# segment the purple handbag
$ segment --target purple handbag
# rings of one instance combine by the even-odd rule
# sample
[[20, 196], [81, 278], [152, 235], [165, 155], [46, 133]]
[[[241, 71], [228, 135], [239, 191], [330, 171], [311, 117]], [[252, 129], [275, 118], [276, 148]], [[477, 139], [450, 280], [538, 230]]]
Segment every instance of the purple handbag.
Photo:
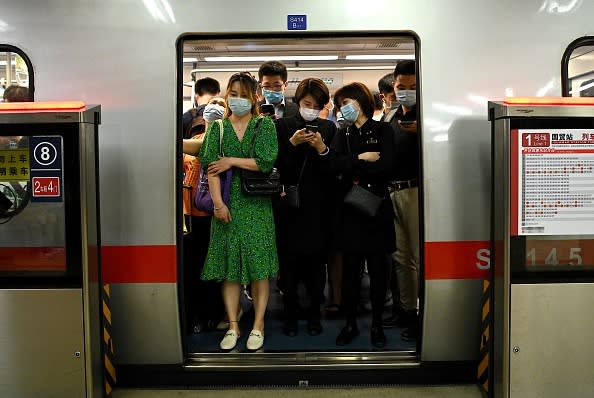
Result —
[[[194, 206], [198, 209], [213, 214], [214, 212], [214, 206], [209, 188], [208, 179], [208, 171], [201, 167], [194, 202]], [[222, 198], [226, 206], [229, 204], [232, 176], [233, 169], [230, 169], [225, 172], [220, 174], [219, 173]], [[220, 157], [225, 156], [222, 149], [223, 141], [223, 132], [224, 130], [222, 120], [217, 120], [220, 128], [219, 153]]]

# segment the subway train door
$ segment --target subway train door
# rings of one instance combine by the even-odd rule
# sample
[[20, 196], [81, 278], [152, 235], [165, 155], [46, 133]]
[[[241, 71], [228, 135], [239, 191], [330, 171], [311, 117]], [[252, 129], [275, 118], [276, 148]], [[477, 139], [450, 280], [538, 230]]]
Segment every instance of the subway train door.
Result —
[[[363, 332], [347, 347], [337, 346], [335, 340], [345, 322], [343, 316], [338, 312], [340, 303], [333, 299], [332, 283], [337, 283], [330, 269], [325, 274], [324, 304], [322, 319], [323, 332], [317, 336], [307, 335], [305, 318], [299, 319], [297, 335], [291, 338], [282, 333], [285, 316], [282, 299], [282, 282], [276, 279], [271, 280], [270, 298], [266, 316], [266, 339], [263, 349], [254, 353], [247, 351], [243, 335], [236, 349], [223, 353], [218, 345], [229, 325], [221, 306], [211, 295], [220, 295], [220, 287], [209, 286], [199, 278], [208, 239], [209, 217], [199, 217], [180, 214], [179, 230], [183, 249], [180, 284], [181, 305], [185, 313], [182, 329], [188, 369], [205, 370], [221, 367], [231, 370], [242, 366], [291, 370], [296, 366], [319, 366], [330, 369], [340, 369], [361, 364], [363, 360], [384, 367], [419, 366], [418, 350], [420, 339], [403, 339], [403, 333], [411, 323], [394, 323], [385, 328], [387, 346], [379, 351], [369, 341], [370, 309], [370, 286], [367, 271], [363, 269], [361, 276], [362, 292], [358, 310], [359, 324]], [[183, 81], [178, 82], [180, 110], [185, 113], [194, 106], [196, 81], [208, 77], [218, 81], [224, 96], [228, 79], [235, 72], [247, 71], [257, 77], [259, 65], [268, 60], [279, 60], [287, 66], [288, 76], [284, 93], [285, 101], [290, 102], [300, 81], [308, 77], [318, 77], [327, 85], [331, 95], [342, 86], [357, 81], [362, 82], [373, 92], [378, 92], [378, 80], [393, 74], [395, 64], [402, 60], [414, 60], [417, 55], [417, 39], [411, 35], [359, 34], [330, 35], [312, 34], [298, 37], [291, 35], [280, 36], [250, 35], [249, 39], [241, 37], [184, 37], [177, 47], [184, 65], [179, 67]], [[253, 317], [252, 302], [249, 286], [245, 286], [241, 295], [241, 329], [247, 337]], [[386, 296], [384, 318], [390, 318], [397, 305], [395, 282]], [[302, 307], [307, 306], [307, 294], [301, 285], [299, 292]], [[337, 123], [334, 106], [329, 104], [330, 117]], [[388, 100], [380, 103], [388, 114], [390, 104]], [[183, 137], [184, 131], [179, 131], [178, 140]], [[394, 283], [397, 276], [391, 272]], [[392, 107], [397, 108], [393, 98]]]

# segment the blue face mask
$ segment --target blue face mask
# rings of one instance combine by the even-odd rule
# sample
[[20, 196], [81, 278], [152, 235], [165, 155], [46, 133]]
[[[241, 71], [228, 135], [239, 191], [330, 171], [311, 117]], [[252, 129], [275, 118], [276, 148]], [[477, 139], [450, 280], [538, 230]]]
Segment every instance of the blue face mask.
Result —
[[237, 97], [228, 97], [228, 106], [232, 113], [237, 116], [241, 116], [245, 115], [250, 112], [252, 107], [252, 103], [248, 99]]
[[215, 120], [222, 119], [225, 109], [223, 106], [216, 104], [209, 104], [205, 106], [203, 113], [203, 117], [207, 122], [211, 122]]
[[282, 91], [275, 91], [267, 90], [263, 89], [262, 92], [263, 95], [269, 103], [276, 105], [282, 102], [284, 98], [284, 95]]
[[416, 90], [397, 90], [395, 92], [398, 103], [408, 108], [413, 107], [416, 103]]
[[354, 102], [350, 102], [345, 105], [341, 106], [340, 110], [343, 117], [347, 122], [351, 122], [351, 123], [356, 121], [359, 115], [359, 110], [354, 104]]

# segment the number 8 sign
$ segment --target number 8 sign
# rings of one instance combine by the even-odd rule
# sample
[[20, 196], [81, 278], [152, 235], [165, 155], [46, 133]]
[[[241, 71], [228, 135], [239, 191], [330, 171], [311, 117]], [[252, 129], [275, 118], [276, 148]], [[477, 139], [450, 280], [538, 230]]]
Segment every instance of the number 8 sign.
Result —
[[36, 145], [33, 151], [33, 155], [35, 160], [39, 165], [44, 166], [49, 166], [57, 160], [57, 156], [58, 152], [56, 148], [52, 143], [44, 141]]
[[38, 202], [62, 202], [63, 164], [62, 165], [63, 156], [63, 138], [60, 136], [31, 136], [29, 142], [30, 166], [31, 183], [30, 187], [31, 191], [31, 200]]

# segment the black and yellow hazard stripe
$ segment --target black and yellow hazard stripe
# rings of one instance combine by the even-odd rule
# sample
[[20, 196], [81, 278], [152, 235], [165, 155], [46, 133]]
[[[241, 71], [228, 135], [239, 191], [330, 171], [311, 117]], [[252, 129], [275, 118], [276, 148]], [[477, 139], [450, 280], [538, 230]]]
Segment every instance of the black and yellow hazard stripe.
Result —
[[489, 280], [483, 280], [483, 291], [481, 303], [482, 312], [481, 321], [481, 336], [479, 361], [477, 376], [479, 387], [485, 396], [489, 396], [489, 378], [490, 330], [490, 320], [491, 290], [491, 286]]
[[113, 341], [111, 335], [111, 329], [112, 322], [110, 306], [110, 284], [103, 284], [102, 305], [103, 333], [104, 374], [105, 390], [105, 395], [107, 398], [111, 397], [113, 388], [116, 382], [116, 374], [114, 364], [114, 352]]

